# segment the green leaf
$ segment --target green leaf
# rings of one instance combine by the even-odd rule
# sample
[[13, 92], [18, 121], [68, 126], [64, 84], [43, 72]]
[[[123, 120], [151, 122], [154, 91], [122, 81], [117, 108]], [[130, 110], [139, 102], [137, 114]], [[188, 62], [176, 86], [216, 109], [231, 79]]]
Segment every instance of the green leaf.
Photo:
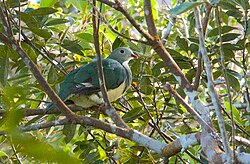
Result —
[[95, 42], [93, 40], [93, 34], [89, 33], [84, 33], [86, 32], [82, 33], [76, 34], [76, 37], [82, 40], [84, 40], [90, 43], [91, 43]]
[[[15, 0], [7, 0], [6, 3], [7, 1], [7, 6], [10, 8], [14, 8], [19, 6], [19, 1]], [[27, 0], [20, 0], [20, 2], [21, 6], [27, 2]]]
[[[222, 27], [221, 28], [221, 34], [223, 34], [231, 31], [235, 29], [236, 29], [236, 27], [228, 26], [224, 26]], [[218, 30], [218, 28], [213, 28], [212, 30], [208, 32], [208, 37], [217, 36], [219, 35]]]
[[242, 34], [234, 33], [226, 33], [228, 34], [224, 34], [222, 37], [222, 42], [225, 42], [230, 41], [235, 39]]
[[162, 72], [161, 69], [164, 68], [164, 63], [163, 62], [159, 62], [153, 67], [152, 71], [152, 75], [155, 77], [158, 77], [161, 73]]
[[59, 0], [41, 0], [40, 2], [40, 6], [43, 7], [51, 7]]
[[53, 13], [57, 13], [55, 12], [59, 11], [53, 8], [47, 7], [43, 7], [41, 8], [35, 9], [30, 12], [29, 14], [32, 16], [37, 16], [48, 15]]
[[82, 13], [86, 13], [86, 9], [87, 9], [88, 2], [83, 0], [69, 0], [67, 1], [71, 3]]
[[99, 153], [97, 152], [90, 152], [86, 155], [88, 156], [85, 156], [83, 163], [87, 164], [88, 163], [93, 163], [93, 161], [97, 161], [100, 157]]
[[69, 155], [69, 154], [58, 148], [55, 148], [49, 144], [43, 141], [41, 141], [35, 138], [30, 134], [23, 133], [19, 132], [16, 132], [11, 135], [12, 137], [13, 142], [16, 146], [18, 145], [19, 150], [17, 150], [22, 152], [22, 153], [41, 161], [51, 163], [69, 163], [76, 164], [80, 163], [76, 158]]
[[141, 81], [140, 85], [141, 83], [140, 89], [141, 87], [141, 92], [147, 95], [150, 95], [152, 93], [153, 89], [151, 85], [151, 81], [149, 77], [147, 76], [143, 76], [141, 80]]
[[24, 48], [24, 50], [35, 64], [37, 61], [37, 54], [36, 53], [31, 46], [24, 42], [21, 43], [23, 50]]
[[188, 50], [189, 49], [187, 40], [184, 38], [180, 38], [179, 35], [176, 39], [177, 43], [178, 46], [183, 50], [187, 52]]
[[76, 42], [78, 41], [73, 41], [65, 39], [63, 42], [62, 47], [74, 53], [84, 56], [84, 53], [81, 51], [85, 50]]
[[185, 2], [169, 10], [170, 15], [171, 14], [178, 15], [183, 13], [199, 5], [203, 4], [203, 2]]
[[34, 33], [43, 38], [47, 40], [48, 39], [50, 39], [52, 35], [49, 31], [45, 29], [31, 28], [30, 30]]
[[250, 0], [241, 0], [241, 5], [242, 7], [245, 11], [249, 9], [250, 8], [249, 1]]
[[82, 40], [78, 43], [82, 48], [84, 50], [93, 50], [93, 48], [90, 44], [90, 43], [84, 40]]
[[48, 26], [52, 26], [54, 25], [63, 24], [69, 22], [69, 20], [65, 19], [53, 19], [49, 21], [44, 25]]
[[116, 49], [116, 48], [125, 46], [125, 44], [122, 39], [119, 38], [121, 37], [117, 37], [114, 42], [112, 46], [112, 50]]
[[[250, 33], [250, 28], [247, 28], [246, 35], [249, 35]], [[249, 25], [246, 27], [250, 27], [250, 17], [247, 21], [247, 25]]]
[[63, 133], [66, 137], [65, 138], [65, 142], [68, 143], [72, 140], [75, 134], [76, 128], [77, 126], [74, 124], [67, 124], [69, 125], [64, 125], [63, 132]]
[[0, 82], [4, 87], [6, 83], [7, 82], [8, 74], [9, 71], [8, 70], [9, 62], [8, 47], [3, 45], [0, 45], [0, 53], [1, 51], [0, 60]]
[[143, 110], [142, 111], [142, 107], [135, 107], [137, 108], [133, 108], [132, 110], [128, 110], [130, 111], [126, 112], [125, 116], [124, 114], [123, 117], [122, 117], [125, 122], [130, 122], [138, 118], [146, 112]]
[[230, 71], [227, 71], [228, 82], [229, 82], [230, 87], [232, 87], [237, 93], [240, 89], [240, 84], [237, 78], [235, 76], [234, 77]]
[[47, 78], [48, 82], [48, 83], [53, 84], [58, 80], [58, 77], [56, 69], [52, 66], [51, 65], [48, 75], [48, 80]]
[[1, 151], [0, 152], [0, 157], [5, 157], [3, 156], [8, 157], [9, 157], [5, 152]]
[[37, 20], [29, 14], [22, 12], [20, 13], [21, 19], [24, 23], [25, 22], [26, 25], [31, 28], [38, 28], [39, 26], [39, 24]]
[[158, 7], [158, 4], [156, 0], [151, 0], [152, 10], [152, 12], [154, 20], [158, 20], [159, 18], [158, 13], [158, 9], [157, 11]]
[[[242, 125], [243, 123], [243, 122], [240, 115], [239, 111], [236, 107], [232, 105], [232, 111], [234, 118], [235, 120], [236, 118], [236, 121]], [[228, 102], [224, 102], [225, 108], [228, 113], [230, 113], [230, 103]]]

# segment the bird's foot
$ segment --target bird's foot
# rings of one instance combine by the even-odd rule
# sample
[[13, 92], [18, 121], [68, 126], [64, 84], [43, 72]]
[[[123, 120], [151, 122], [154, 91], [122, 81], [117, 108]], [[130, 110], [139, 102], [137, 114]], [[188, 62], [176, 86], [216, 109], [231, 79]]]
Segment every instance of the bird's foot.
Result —
[[105, 107], [106, 107], [105, 103], [101, 103], [100, 105], [99, 103], [98, 110], [99, 112], [104, 113]]

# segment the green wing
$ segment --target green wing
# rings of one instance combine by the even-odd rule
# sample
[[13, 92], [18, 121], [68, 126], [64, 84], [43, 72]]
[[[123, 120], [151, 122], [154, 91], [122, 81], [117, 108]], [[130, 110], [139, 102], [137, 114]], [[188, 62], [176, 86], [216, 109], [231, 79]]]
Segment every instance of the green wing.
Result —
[[[62, 100], [66, 100], [69, 95], [73, 94], [77, 94], [88, 95], [99, 92], [100, 90], [99, 80], [97, 69], [97, 63], [98, 62], [94, 61], [69, 73], [65, 78], [65, 79], [62, 84], [61, 82], [60, 88], [59, 95]], [[127, 75], [125, 68], [118, 62], [116, 60], [110, 59], [103, 59], [102, 61], [105, 80], [107, 90], [116, 88], [123, 82], [128, 78]]]

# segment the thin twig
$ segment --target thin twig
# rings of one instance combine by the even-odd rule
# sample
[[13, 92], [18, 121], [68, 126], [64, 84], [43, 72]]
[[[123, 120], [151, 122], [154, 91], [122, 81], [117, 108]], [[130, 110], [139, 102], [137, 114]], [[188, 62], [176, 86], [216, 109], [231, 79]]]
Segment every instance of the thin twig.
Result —
[[239, 145], [240, 144], [241, 144], [249, 148], [250, 148], [250, 140], [247, 139], [239, 136], [235, 136], [236, 143], [237, 141]]
[[[107, 89], [106, 87], [104, 75], [102, 63], [102, 58], [100, 53], [99, 36], [99, 32], [98, 19], [99, 21], [98, 14], [96, 14], [96, 11], [94, 7], [92, 10], [93, 14], [92, 15], [93, 24], [94, 38], [94, 44], [96, 52], [97, 58], [97, 64], [99, 80], [101, 90], [103, 98], [105, 105], [105, 113], [109, 116], [110, 116], [117, 126], [124, 127], [128, 127], [124, 121], [123, 121], [115, 110], [112, 106], [108, 98]], [[93, 6], [96, 7], [96, 0], [93, 0]]]
[[[87, 130], [90, 135], [95, 141], [103, 150], [104, 152], [105, 150], [106, 154], [108, 154], [108, 157], [116, 164], [117, 164], [117, 163], [114, 158], [107, 153], [106, 151], [106, 150], [95, 136], [96, 135], [92, 134], [93, 133], [89, 130]], [[83, 126], [84, 126], [84, 125], [83, 124]]]
[[17, 161], [19, 164], [22, 164], [22, 160], [19, 156], [13, 143], [12, 142], [11, 138], [7, 137], [10, 143], [12, 150], [13, 151]]
[[150, 119], [154, 127], [154, 128], [164, 140], [166, 142], [167, 144], [167, 142], [166, 138], [165, 138], [157, 124], [155, 122], [150, 112], [146, 106], [141, 94], [139, 90], [137, 89], [139, 88], [133, 87], [136, 91], [139, 96], [139, 99], [143, 107]]
[[229, 107], [231, 119], [231, 127], [232, 147], [233, 151], [232, 152], [232, 160], [233, 164], [235, 160], [235, 148], [236, 150], [235, 143], [235, 124], [233, 111], [232, 104], [232, 96], [231, 96], [229, 80], [227, 73], [227, 69], [225, 65], [225, 57], [222, 44], [222, 37], [221, 24], [220, 9], [219, 7], [216, 8], [217, 22], [219, 37], [219, 41], [220, 59], [220, 63], [222, 67], [223, 76], [224, 76], [226, 84], [226, 90], [228, 98], [229, 103]]
[[180, 102], [187, 110], [195, 119], [201, 126], [203, 128], [207, 131], [216, 134], [216, 133], [213, 128], [204, 121], [198, 113], [199, 112], [197, 112], [190, 106], [185, 101], [171, 86], [168, 83], [164, 85], [164, 89], [170, 92], [178, 102]]
[[127, 39], [127, 40], [136, 42], [148, 45], [150, 44], [146, 41], [136, 39], [132, 38], [129, 37], [119, 32], [114, 28], [113, 28], [103, 15], [102, 15], [100, 11], [98, 11], [98, 9], [92, 4], [94, 3], [89, 2], [90, 6], [91, 4], [94, 10], [95, 9], [100, 19], [101, 20], [108, 26], [110, 30], [119, 36], [121, 36], [123, 38]]
[[125, 9], [122, 5], [119, 0], [115, 0], [115, 3], [108, 0], [97, 0], [101, 2], [102, 2], [107, 5], [121, 12], [128, 20], [137, 30], [139, 32], [149, 41], [154, 40], [154, 38], [142, 28], [142, 26], [136, 22], [136, 20], [129, 14], [128, 10]]

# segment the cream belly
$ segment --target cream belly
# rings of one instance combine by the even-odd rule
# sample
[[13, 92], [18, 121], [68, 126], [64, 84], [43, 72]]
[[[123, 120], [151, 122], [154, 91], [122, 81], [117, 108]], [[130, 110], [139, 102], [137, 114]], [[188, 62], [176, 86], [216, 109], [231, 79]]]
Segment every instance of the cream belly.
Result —
[[[103, 103], [103, 99], [102, 96], [101, 91], [96, 94], [88, 95], [74, 95], [68, 98], [68, 100], [70, 100], [74, 101], [75, 105], [80, 106], [84, 108], [86, 108]], [[125, 88], [125, 81], [117, 88], [108, 90], [107, 94], [108, 94], [109, 101], [112, 102], [116, 100], [122, 96]]]

